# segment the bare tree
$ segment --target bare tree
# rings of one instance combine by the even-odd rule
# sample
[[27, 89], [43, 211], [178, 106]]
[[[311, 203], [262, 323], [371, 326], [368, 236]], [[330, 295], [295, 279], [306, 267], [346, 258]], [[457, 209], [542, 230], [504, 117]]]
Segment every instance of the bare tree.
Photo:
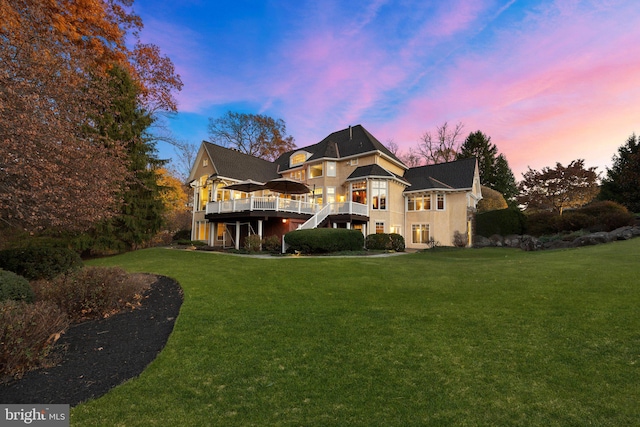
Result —
[[459, 139], [463, 128], [463, 123], [458, 123], [452, 130], [446, 121], [442, 126], [437, 127], [435, 135], [428, 131], [421, 136], [418, 143], [417, 151], [421, 157], [425, 160], [426, 164], [434, 164], [448, 162], [455, 160], [460, 147]]
[[229, 111], [223, 116], [216, 119], [209, 118], [209, 135], [213, 143], [223, 146], [236, 149], [241, 152], [268, 160], [274, 160], [282, 154], [295, 148], [294, 137], [286, 135], [286, 125], [282, 119], [274, 119], [268, 116], [233, 112]]
[[417, 150], [412, 147], [410, 147], [407, 152], [403, 152], [398, 155], [399, 159], [407, 166], [411, 168], [421, 166], [423, 165], [423, 158]]

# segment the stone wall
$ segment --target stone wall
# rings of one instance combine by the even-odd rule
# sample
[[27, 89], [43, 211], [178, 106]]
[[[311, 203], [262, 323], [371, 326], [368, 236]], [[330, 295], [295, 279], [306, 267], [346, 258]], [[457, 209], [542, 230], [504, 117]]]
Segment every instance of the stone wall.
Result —
[[618, 240], [626, 240], [640, 236], [640, 226], [625, 226], [609, 232], [597, 232], [578, 237], [572, 240], [564, 240], [560, 239], [548, 241], [542, 241], [535, 237], [528, 235], [510, 235], [504, 236], [494, 235], [488, 238], [481, 236], [474, 236], [474, 248], [491, 247], [499, 247], [518, 248], [527, 251], [531, 251], [547, 249], [554, 249], [569, 248], [607, 243]]

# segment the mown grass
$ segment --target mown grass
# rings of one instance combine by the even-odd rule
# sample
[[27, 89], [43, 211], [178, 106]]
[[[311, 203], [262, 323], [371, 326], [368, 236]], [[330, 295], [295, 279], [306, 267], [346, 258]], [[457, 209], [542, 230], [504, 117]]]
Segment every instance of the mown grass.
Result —
[[72, 409], [72, 425], [139, 426], [167, 425], [210, 426], [399, 426], [422, 425], [445, 426], [619, 426], [640, 424], [640, 285], [638, 277], [640, 239], [587, 248], [530, 253], [507, 249], [443, 250], [391, 257], [256, 259], [222, 254], [153, 249], [92, 262], [176, 277], [183, 287], [186, 297], [173, 333], [165, 349], [139, 378], [129, 381], [103, 397]]

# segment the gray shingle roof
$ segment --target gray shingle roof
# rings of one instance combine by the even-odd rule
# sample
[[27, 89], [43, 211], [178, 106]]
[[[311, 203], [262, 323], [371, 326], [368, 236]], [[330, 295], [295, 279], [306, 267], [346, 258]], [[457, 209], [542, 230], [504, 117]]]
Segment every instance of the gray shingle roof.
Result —
[[406, 171], [404, 178], [412, 185], [405, 190], [408, 192], [412, 191], [442, 189], [463, 189], [472, 188], [474, 179], [476, 160], [475, 158], [468, 158], [446, 163], [416, 167]]
[[328, 136], [318, 143], [305, 147], [299, 148], [283, 154], [275, 161], [279, 166], [279, 170], [282, 171], [289, 169], [289, 159], [293, 153], [300, 151], [306, 151], [312, 154], [306, 161], [312, 161], [316, 159], [329, 158], [340, 159], [375, 151], [380, 151], [401, 164], [403, 163], [361, 125], [358, 125], [332, 133]]
[[269, 161], [214, 144], [204, 141], [204, 146], [208, 153], [216, 171], [219, 176], [241, 180], [241, 181], [249, 179], [260, 182], [266, 182], [280, 176], [277, 172], [277, 165]]

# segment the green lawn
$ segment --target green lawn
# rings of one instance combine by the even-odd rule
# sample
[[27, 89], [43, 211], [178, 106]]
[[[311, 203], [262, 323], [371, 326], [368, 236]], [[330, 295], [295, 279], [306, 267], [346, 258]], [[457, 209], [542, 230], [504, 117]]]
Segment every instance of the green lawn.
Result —
[[152, 249], [91, 262], [96, 265], [120, 265], [131, 271], [155, 272], [176, 278], [184, 288], [185, 300], [167, 347], [139, 378], [130, 381], [98, 399], [72, 409], [72, 425], [138, 426], [402, 426], [421, 425], [462, 426], [628, 426], [640, 424], [640, 239], [594, 247], [530, 253], [507, 249], [446, 250], [390, 257], [256, 259], [213, 253]]

